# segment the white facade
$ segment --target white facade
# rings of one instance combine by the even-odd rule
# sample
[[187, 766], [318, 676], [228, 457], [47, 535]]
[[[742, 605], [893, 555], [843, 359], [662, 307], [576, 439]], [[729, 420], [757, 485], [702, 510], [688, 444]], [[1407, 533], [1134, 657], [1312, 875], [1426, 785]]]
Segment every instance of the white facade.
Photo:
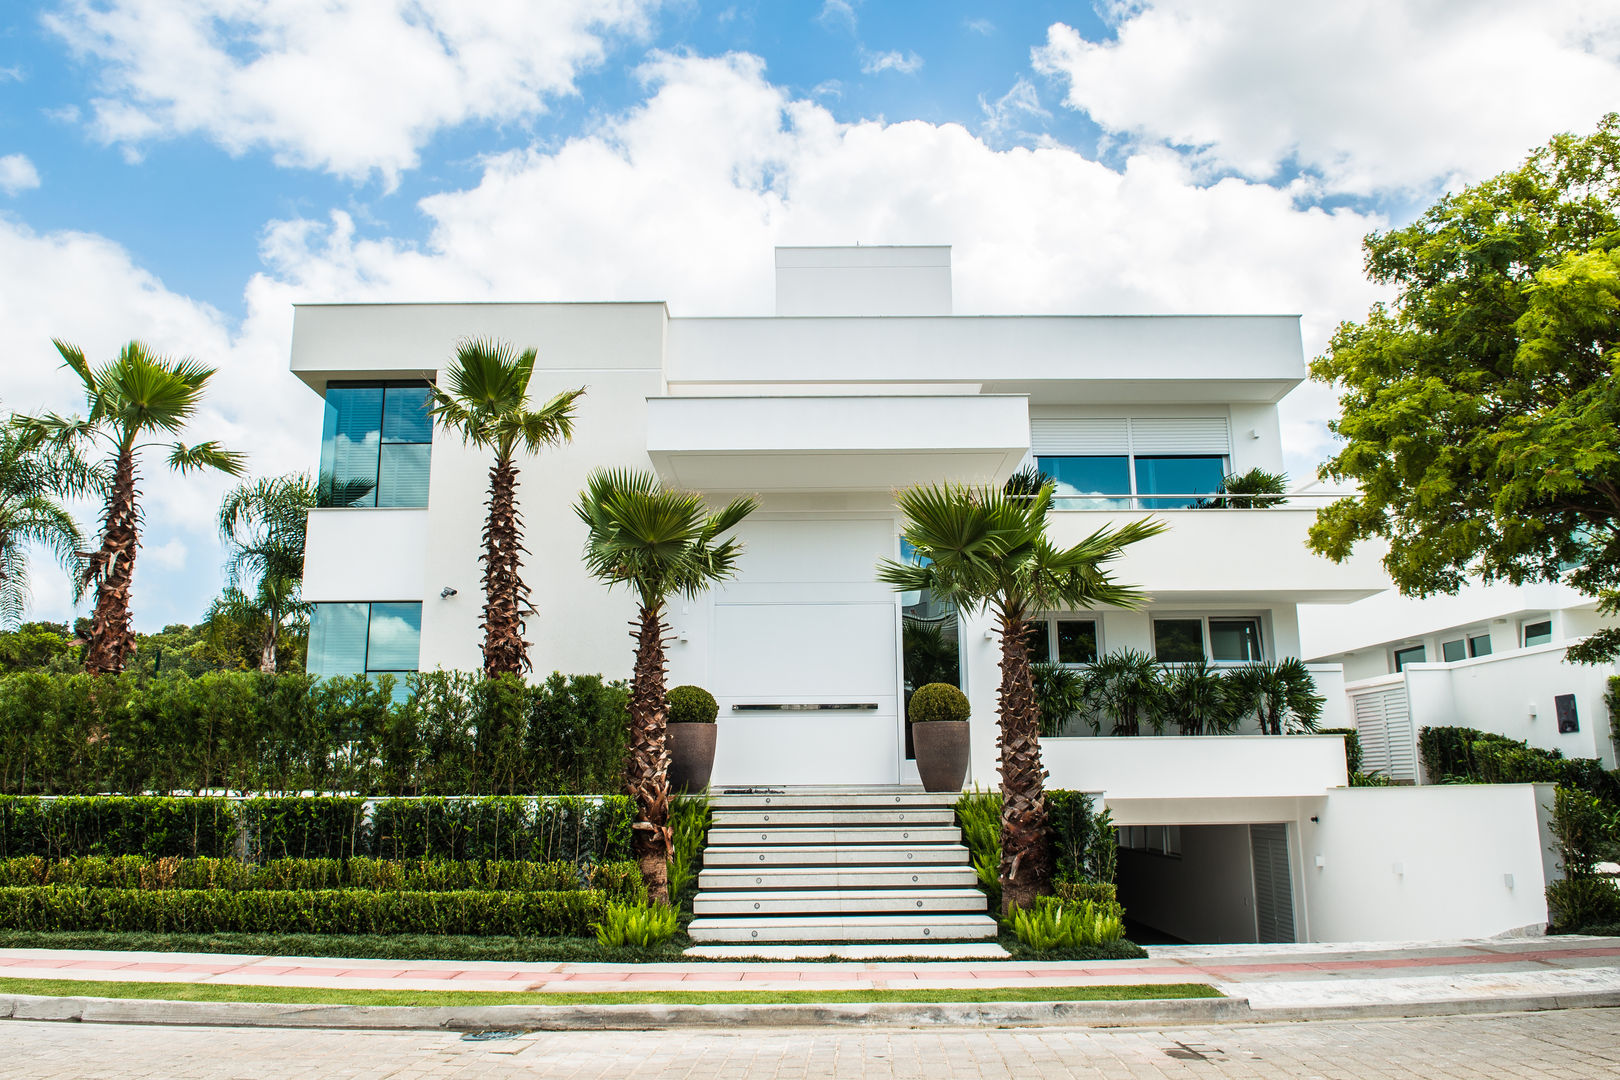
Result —
[[[1171, 623], [1220, 661], [1227, 641], [1268, 659], [1302, 655], [1299, 604], [1343, 606], [1372, 595], [1386, 583], [1374, 557], [1333, 564], [1304, 550], [1312, 506], [1253, 510], [1190, 508], [1211, 475], [1283, 467], [1276, 402], [1305, 377], [1297, 316], [951, 316], [949, 248], [779, 248], [776, 318], [675, 317], [661, 304], [310, 304], [296, 308], [291, 370], [328, 400], [329, 454], [372, 454], [376, 503], [427, 479], [425, 507], [319, 509], [311, 519], [305, 597], [359, 620], [420, 610], [419, 668], [479, 668], [480, 544], [488, 462], [442, 429], [432, 431], [430, 460], [390, 442], [391, 390], [430, 380], [463, 338], [493, 337], [539, 350], [530, 399], [584, 386], [573, 442], [523, 463], [519, 495], [536, 617], [528, 628], [535, 671], [630, 673], [632, 599], [589, 578], [579, 558], [586, 537], [571, 508], [589, 472], [602, 465], [654, 469], [666, 485], [699, 490], [718, 504], [739, 492], [758, 496], [762, 507], [738, 530], [748, 548], [733, 582], [671, 610], [670, 682], [706, 686], [721, 704], [714, 786], [915, 784], [905, 748], [903, 610], [916, 601], [874, 581], [875, 563], [901, 554], [893, 491], [920, 482], [999, 484], [1030, 459], [1075, 471], [1053, 518], [1054, 540], [1072, 543], [1102, 526], [1152, 514], [1172, 527], [1117, 563], [1117, 578], [1145, 589], [1144, 610], [1053, 613], [1088, 622], [1096, 651], [1154, 650]], [[1327, 937], [1360, 925], [1320, 898], [1303, 859], [1349, 842], [1305, 832], [1347, 789], [1340, 739], [1256, 738], [1049, 739], [1045, 751], [1053, 786], [1100, 792], [1122, 825], [1244, 826], [1254, 858], [1293, 860], [1286, 934]], [[960, 681], [973, 706], [971, 784], [994, 786], [998, 644], [984, 615], [959, 619]], [[1470, 922], [1483, 934], [1544, 921], [1529, 902]], [[382, 414], [380, 436], [368, 435], [338, 400]], [[1354, 792], [1354, 815], [1374, 821], [1380, 795]], [[1331, 663], [1315, 672], [1333, 702], [1343, 674]], [[1237, 834], [1196, 834], [1229, 845]]]

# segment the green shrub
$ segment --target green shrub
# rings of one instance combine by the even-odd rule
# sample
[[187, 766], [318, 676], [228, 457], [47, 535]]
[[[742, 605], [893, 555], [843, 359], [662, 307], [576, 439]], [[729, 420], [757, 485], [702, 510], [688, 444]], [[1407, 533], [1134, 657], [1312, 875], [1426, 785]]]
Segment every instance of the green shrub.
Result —
[[1096, 880], [1090, 864], [1093, 818], [1091, 800], [1086, 794], [1067, 790], [1052, 790], [1045, 793], [1049, 824], [1051, 828], [1054, 862], [1054, 883]]
[[1011, 926], [1020, 941], [1037, 952], [1090, 948], [1120, 941], [1124, 936], [1123, 913], [1118, 904], [1100, 904], [1087, 900], [1072, 902], [1053, 897], [1038, 897], [1031, 908], [1015, 908], [1011, 913]]
[[1547, 782], [1587, 791], [1611, 806], [1620, 806], [1620, 780], [1596, 759], [1565, 759], [1560, 751], [1530, 747], [1528, 743], [1473, 729], [1452, 727], [1431, 727], [1420, 730], [1419, 747], [1424, 770], [1431, 783], [1506, 783]]
[[599, 800], [565, 796], [536, 800], [517, 797], [497, 796], [478, 799], [429, 798], [386, 800], [373, 806], [371, 852], [380, 858], [399, 859], [423, 857], [539, 861], [562, 859], [581, 864], [629, 859], [630, 805], [627, 796], [606, 796]]
[[1550, 922], [1555, 929], [1568, 932], [1591, 932], [1598, 928], [1611, 926], [1620, 921], [1620, 890], [1613, 879], [1595, 876], [1568, 877], [1552, 882], [1546, 888]]
[[1341, 735], [1344, 739], [1347, 769], [1347, 773], [1352, 777], [1360, 773], [1363, 760], [1358, 730], [1354, 728], [1333, 728], [1331, 729], [1319, 729], [1315, 734], [1328, 735]]
[[1083, 881], [1059, 881], [1054, 884], [1054, 892], [1058, 899], [1071, 903], [1086, 901], [1101, 905], [1118, 905], [1117, 886], [1111, 882]]
[[675, 909], [668, 904], [641, 904], [637, 905], [609, 903], [600, 921], [591, 925], [598, 942], [603, 946], [616, 948], [631, 947], [646, 949], [662, 944], [678, 931], [678, 917]]
[[989, 899], [989, 910], [1000, 911], [1001, 889], [999, 876], [1001, 857], [1000, 839], [1002, 800], [999, 792], [975, 791], [961, 795], [955, 805], [956, 822], [961, 831], [980, 885]]
[[1349, 777], [1349, 787], [1382, 787], [1397, 786], [1396, 780], [1379, 772], [1366, 773], [1362, 772], [1352, 772]]
[[610, 901], [600, 892], [581, 890], [557, 892], [304, 890], [154, 890], [61, 886], [0, 887], [0, 929], [46, 931], [137, 931], [194, 933], [441, 934], [536, 936], [583, 936], [606, 915]]
[[251, 799], [240, 805], [246, 834], [247, 856], [254, 862], [284, 858], [349, 858], [368, 851], [368, 837], [364, 799], [313, 796], [288, 796]]
[[966, 721], [971, 713], [968, 700], [959, 688], [947, 683], [931, 683], [918, 688], [911, 696], [908, 707], [908, 718], [912, 723], [946, 721]]
[[706, 689], [690, 685], [682, 685], [670, 689], [666, 696], [669, 723], [715, 723], [718, 713], [718, 702]]
[[701, 858], [712, 819], [709, 799], [705, 794], [674, 799], [669, 819], [672, 836], [672, 850], [668, 865], [668, 884], [670, 895], [677, 904], [681, 904], [688, 887], [694, 884], [701, 869]]
[[227, 856], [236, 853], [240, 807], [230, 800], [219, 798], [136, 796], [65, 797], [52, 799], [0, 795], [0, 859], [28, 855], [58, 858], [70, 855], [106, 854], [159, 856]]

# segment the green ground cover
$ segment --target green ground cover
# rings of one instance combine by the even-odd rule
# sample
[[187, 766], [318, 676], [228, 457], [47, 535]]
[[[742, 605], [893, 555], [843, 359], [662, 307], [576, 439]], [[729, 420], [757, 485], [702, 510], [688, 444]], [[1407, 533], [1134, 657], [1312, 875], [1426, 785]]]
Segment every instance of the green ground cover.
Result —
[[375, 990], [343, 988], [270, 987], [215, 984], [0, 978], [0, 993], [47, 996], [186, 1001], [379, 1006], [429, 1006], [662, 1004], [671, 1005], [735, 1004], [935, 1003], [1124, 1001], [1223, 997], [1211, 986], [1195, 983], [1011, 988], [760, 991], [678, 991], [554, 993], [544, 992]]

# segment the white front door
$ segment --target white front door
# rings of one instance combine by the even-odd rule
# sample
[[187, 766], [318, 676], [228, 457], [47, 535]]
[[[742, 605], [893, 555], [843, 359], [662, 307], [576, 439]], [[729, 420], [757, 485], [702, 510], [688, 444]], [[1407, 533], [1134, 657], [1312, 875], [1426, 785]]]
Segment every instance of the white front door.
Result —
[[897, 610], [895, 593], [874, 580], [875, 564], [894, 552], [893, 524], [887, 519], [810, 519], [750, 520], [741, 531], [747, 549], [735, 580], [713, 595], [708, 636], [708, 678], [720, 708], [713, 788], [770, 785], [835, 785], [894, 784], [899, 780], [903, 747], [898, 721]]

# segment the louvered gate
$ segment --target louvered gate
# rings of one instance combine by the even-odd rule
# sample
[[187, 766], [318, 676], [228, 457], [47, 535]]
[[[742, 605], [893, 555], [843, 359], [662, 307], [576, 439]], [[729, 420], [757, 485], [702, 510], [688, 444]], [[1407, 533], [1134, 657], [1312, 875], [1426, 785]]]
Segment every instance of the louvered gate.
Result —
[[1363, 772], [1377, 772], [1394, 780], [1415, 783], [1417, 778], [1416, 746], [1405, 685], [1403, 681], [1392, 685], [1351, 692], [1352, 716], [1361, 741]]
[[1295, 942], [1293, 899], [1287, 839], [1287, 827], [1283, 824], [1252, 824], [1250, 830], [1255, 892], [1255, 907], [1257, 942]]

